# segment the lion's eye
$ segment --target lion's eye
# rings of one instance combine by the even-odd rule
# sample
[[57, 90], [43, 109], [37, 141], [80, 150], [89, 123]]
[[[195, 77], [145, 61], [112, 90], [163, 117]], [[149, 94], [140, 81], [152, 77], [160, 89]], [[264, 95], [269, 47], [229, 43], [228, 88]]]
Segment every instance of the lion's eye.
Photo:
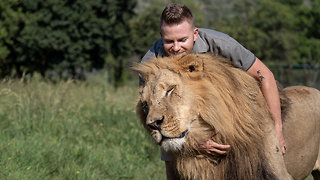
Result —
[[142, 104], [142, 108], [146, 115], [147, 114], [148, 114], [149, 109], [148, 106], [147, 102], [145, 101], [141, 102]]
[[166, 92], [166, 96], [170, 95], [170, 93], [174, 90], [176, 86], [174, 85], [170, 85], [172, 86], [169, 86]]

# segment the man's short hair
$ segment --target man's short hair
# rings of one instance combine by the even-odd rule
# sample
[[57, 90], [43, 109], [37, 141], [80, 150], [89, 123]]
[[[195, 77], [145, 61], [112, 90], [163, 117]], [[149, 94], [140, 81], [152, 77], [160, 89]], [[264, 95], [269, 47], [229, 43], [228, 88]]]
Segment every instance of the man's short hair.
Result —
[[172, 4], [168, 4], [163, 11], [160, 20], [160, 29], [162, 25], [165, 24], [169, 25], [178, 24], [186, 20], [193, 26], [194, 26], [194, 19], [192, 13], [188, 7], [183, 4], [171, 3]]

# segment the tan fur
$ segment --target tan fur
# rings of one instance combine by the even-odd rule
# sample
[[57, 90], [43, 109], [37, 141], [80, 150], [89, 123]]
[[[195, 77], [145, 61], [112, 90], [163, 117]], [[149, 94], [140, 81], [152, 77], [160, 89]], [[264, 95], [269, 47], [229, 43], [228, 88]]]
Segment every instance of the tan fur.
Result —
[[[273, 122], [265, 100], [260, 90], [258, 81], [243, 71], [232, 66], [229, 61], [221, 57], [204, 54], [192, 54], [172, 57], [153, 59], [137, 65], [132, 68], [143, 76], [144, 83], [140, 90], [140, 98], [137, 108], [137, 112], [146, 129], [150, 132], [155, 142], [175, 155], [176, 170], [183, 179], [244, 179], [291, 179], [284, 165], [283, 160], [279, 151], [278, 142], [274, 135]], [[232, 148], [226, 156], [205, 153], [198, 145], [210, 138], [219, 143], [230, 144]], [[292, 117], [294, 109], [288, 110], [291, 106], [288, 95], [281, 94], [285, 120]], [[313, 93], [318, 95], [313, 101], [320, 103], [319, 93], [316, 89]], [[189, 133], [183, 138], [177, 137], [187, 130]], [[218, 132], [217, 136], [210, 137], [214, 131]], [[320, 110], [318, 105], [314, 110]], [[320, 123], [317, 118], [314, 122]], [[312, 169], [306, 171], [310, 173]]]

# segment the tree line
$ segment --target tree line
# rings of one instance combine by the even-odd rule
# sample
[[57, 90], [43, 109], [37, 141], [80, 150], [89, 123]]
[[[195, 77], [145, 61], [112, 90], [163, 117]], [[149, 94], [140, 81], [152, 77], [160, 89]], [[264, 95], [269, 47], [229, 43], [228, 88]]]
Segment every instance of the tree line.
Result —
[[[154, 41], [159, 38], [159, 17], [165, 5], [172, 1], [150, 0], [119, 0], [115, 1], [103, 0], [94, 0], [90, 1], [80, 0], [0, 0], [0, 78], [11, 77], [21, 77], [27, 75], [31, 75], [36, 72], [49, 79], [64, 79], [68, 78], [85, 79], [86, 73], [103, 69], [108, 72], [110, 81], [119, 84], [128, 78], [126, 68], [133, 60], [138, 61], [151, 46]], [[182, 0], [174, 2], [184, 3], [191, 9], [195, 16], [196, 26], [214, 29], [228, 34], [237, 40], [269, 65], [309, 64], [319, 66], [320, 58], [320, 0], [205, 0]]]

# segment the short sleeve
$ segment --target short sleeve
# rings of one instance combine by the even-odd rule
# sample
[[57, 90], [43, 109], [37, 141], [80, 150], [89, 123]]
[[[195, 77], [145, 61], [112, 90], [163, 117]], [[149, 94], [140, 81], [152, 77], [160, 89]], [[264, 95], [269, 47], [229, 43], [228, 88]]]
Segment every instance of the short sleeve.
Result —
[[221, 55], [231, 60], [235, 66], [244, 70], [245, 71], [246, 71], [252, 66], [255, 61], [256, 58], [254, 54], [245, 48], [239, 43], [237, 41], [230, 37], [230, 42], [221, 45]]
[[199, 47], [197, 45], [196, 47], [197, 51], [201, 51], [201, 49], [206, 49], [206, 47], [200, 44], [204, 42], [210, 47], [205, 51], [209, 52], [222, 56], [232, 61], [233, 64], [237, 67], [245, 71], [246, 71], [252, 66], [255, 61], [256, 58], [254, 54], [248, 50], [238, 42], [234, 39], [228, 35], [224, 33], [208, 29], [199, 28], [199, 38], [197, 39]]
[[144, 62], [151, 58], [152, 58], [156, 57], [154, 52], [152, 50], [153, 46], [152, 48], [148, 50], [148, 51], [144, 56], [141, 61], [142, 62]]
[[142, 62], [144, 62], [151, 58], [158, 57], [158, 56], [162, 56], [164, 54], [163, 45], [162, 39], [158, 39], [160, 40], [157, 40], [144, 56], [141, 61]]

